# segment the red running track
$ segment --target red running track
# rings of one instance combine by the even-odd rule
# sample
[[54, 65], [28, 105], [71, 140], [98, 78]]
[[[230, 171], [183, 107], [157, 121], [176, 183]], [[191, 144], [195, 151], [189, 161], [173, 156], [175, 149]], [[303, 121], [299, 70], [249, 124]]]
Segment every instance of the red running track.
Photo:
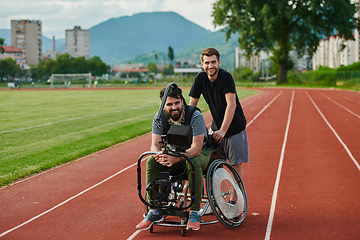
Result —
[[[199, 231], [188, 231], [186, 236], [202, 239], [360, 239], [360, 93], [348, 91], [308, 89], [286, 89], [270, 88], [259, 90], [258, 94], [241, 100], [248, 123], [247, 131], [250, 149], [250, 163], [244, 166], [244, 180], [248, 196], [248, 214], [243, 224], [237, 229], [228, 229], [221, 224], [203, 225]], [[137, 195], [136, 169], [135, 164], [139, 155], [150, 147], [150, 133], [137, 138], [16, 183], [8, 187], [0, 189], [0, 238], [5, 239], [174, 239], [181, 239], [179, 228], [154, 226], [154, 233], [136, 231], [135, 226], [142, 218], [144, 207]], [[207, 124], [211, 119], [209, 113], [204, 114]]]

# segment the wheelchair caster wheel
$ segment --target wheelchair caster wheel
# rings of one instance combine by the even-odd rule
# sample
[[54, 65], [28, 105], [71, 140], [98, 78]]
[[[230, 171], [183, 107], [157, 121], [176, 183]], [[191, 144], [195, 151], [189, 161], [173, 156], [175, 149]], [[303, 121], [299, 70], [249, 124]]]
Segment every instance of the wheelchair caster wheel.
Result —
[[185, 236], [186, 232], [185, 228], [181, 228], [180, 232], [181, 234], [181, 236]]

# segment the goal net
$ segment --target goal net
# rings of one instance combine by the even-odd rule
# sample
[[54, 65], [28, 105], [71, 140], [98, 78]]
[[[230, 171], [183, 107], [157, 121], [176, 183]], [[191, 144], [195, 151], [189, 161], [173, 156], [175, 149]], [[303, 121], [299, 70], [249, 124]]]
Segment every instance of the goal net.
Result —
[[70, 87], [71, 85], [75, 85], [79, 86], [80, 85], [84, 87], [91, 87], [92, 79], [91, 73], [85, 73], [79, 74], [52, 74], [48, 80], [49, 84], [50, 82], [51, 88], [62, 87]]

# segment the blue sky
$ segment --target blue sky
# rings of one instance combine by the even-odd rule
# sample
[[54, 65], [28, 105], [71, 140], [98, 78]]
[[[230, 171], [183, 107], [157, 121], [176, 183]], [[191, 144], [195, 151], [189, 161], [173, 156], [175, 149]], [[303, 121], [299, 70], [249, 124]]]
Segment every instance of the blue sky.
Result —
[[86, 29], [112, 18], [117, 18], [123, 16], [130, 16], [137, 13], [143, 12], [166, 11], [172, 11], [177, 13], [189, 20], [207, 29], [212, 31], [216, 30], [212, 23], [212, 13], [213, 3], [217, 0], [100, 0], [18, 0], [14, 1], [4, 0], [0, 0], [0, 29], [10, 29], [10, 23], [11, 19], [19, 19], [42, 20], [42, 34], [50, 39], [54, 35], [56, 39], [65, 38], [65, 29], [71, 29], [75, 26], [81, 26], [82, 29]]

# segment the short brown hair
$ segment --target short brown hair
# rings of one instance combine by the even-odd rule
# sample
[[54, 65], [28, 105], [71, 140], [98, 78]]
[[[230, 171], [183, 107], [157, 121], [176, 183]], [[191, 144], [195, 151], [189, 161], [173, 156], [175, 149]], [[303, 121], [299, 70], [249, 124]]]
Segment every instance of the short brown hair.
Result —
[[213, 55], [216, 55], [218, 61], [220, 61], [220, 53], [214, 48], [205, 48], [207, 49], [203, 50], [204, 51], [200, 54], [201, 62], [203, 62], [203, 58], [205, 55], [209, 57]]

